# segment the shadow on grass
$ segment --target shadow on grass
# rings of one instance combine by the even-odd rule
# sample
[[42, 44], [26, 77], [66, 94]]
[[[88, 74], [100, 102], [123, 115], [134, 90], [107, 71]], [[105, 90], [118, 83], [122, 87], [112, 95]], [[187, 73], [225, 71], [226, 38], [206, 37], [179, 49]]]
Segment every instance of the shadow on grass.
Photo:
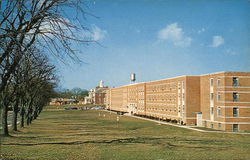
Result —
[[[169, 149], [178, 148], [196, 148], [207, 149], [211, 149], [211, 146], [207, 146], [201, 145], [203, 146], [198, 145], [198, 146], [178, 144], [179, 145], [174, 144], [168, 141], [176, 142], [179, 141], [184, 141], [182, 140], [177, 140], [176, 137], [167, 137], [163, 138], [153, 137], [139, 137], [135, 138], [125, 138], [108, 140], [104, 140], [88, 141], [82, 141], [64, 142], [51, 142], [33, 143], [6, 143], [1, 145], [15, 146], [13, 145], [22, 146], [28, 146], [47, 145], [55, 145], [53, 144], [62, 145], [70, 145], [89, 144], [119, 144], [124, 144], [139, 143], [144, 144], [159, 145], [159, 144], [164, 146], [166, 148], [171, 148]], [[189, 140], [191, 141], [198, 142], [203, 140]], [[164, 141], [159, 141], [159, 140], [163, 140]], [[190, 141], [188, 140], [183, 140], [186, 141]]]
[[[123, 144], [124, 143], [146, 143], [146, 140], [153, 140], [166, 139], [164, 138], [124, 138], [120, 139], [106, 140], [87, 141], [82, 141], [66, 142], [53, 142], [47, 143], [49, 142], [39, 143], [5, 143], [1, 145], [14, 145], [27, 146], [44, 145], [55, 144], [70, 145], [74, 145], [90, 143], [101, 143], [105, 144], [116, 143], [120, 144], [119, 143]], [[36, 137], [31, 137], [34, 138]], [[30, 136], [29, 138], [31, 138]]]

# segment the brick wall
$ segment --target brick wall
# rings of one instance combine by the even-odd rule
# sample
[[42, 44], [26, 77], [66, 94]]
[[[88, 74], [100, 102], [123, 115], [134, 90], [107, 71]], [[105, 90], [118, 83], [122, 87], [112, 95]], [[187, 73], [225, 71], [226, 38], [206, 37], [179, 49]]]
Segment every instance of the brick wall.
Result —
[[[249, 130], [250, 122], [250, 73], [238, 72], [222, 72], [220, 73], [209, 74], [198, 76], [184, 76], [173, 78], [149, 82], [133, 84], [116, 88], [109, 89], [106, 94], [107, 108], [114, 110], [161, 119], [172, 121], [183, 124], [192, 125], [197, 125], [197, 113], [202, 113], [201, 120], [204, 127], [212, 128], [231, 131], [238, 128], [239, 131]], [[233, 113], [235, 109], [233, 108], [237, 108], [237, 118]], [[237, 87], [233, 83], [236, 78], [237, 80]], [[234, 94], [237, 94], [237, 101], [234, 100]]]

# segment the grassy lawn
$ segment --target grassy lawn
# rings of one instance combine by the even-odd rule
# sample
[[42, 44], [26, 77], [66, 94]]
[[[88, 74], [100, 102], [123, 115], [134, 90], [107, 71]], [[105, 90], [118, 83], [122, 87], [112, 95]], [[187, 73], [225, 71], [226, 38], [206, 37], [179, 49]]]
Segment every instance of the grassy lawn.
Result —
[[165, 125], [159, 125], [156, 123], [124, 116], [120, 116], [120, 120], [117, 124], [117, 115], [99, 111], [63, 110], [44, 110], [36, 122], [35, 120], [31, 126], [22, 129], [17, 133], [10, 132], [14, 137], [1, 138], [1, 158], [5, 160], [11, 159], [22, 160], [44, 160], [48, 159], [55, 160], [61, 159], [78, 160], [90, 159], [95, 160], [138, 160], [142, 160], [189, 159], [205, 160], [208, 159], [215, 160], [220, 159], [231, 160], [250, 159], [250, 135], [225, 134], [221, 133], [203, 133], [176, 127]]

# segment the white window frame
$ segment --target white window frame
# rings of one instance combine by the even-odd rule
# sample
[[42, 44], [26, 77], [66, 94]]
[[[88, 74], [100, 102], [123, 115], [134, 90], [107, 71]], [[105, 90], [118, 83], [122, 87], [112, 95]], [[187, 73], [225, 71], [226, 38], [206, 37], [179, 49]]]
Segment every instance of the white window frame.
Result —
[[221, 101], [221, 93], [219, 92], [217, 92], [217, 102]]
[[[237, 107], [233, 107], [233, 113], [232, 111], [233, 117], [239, 117], [239, 108]], [[237, 114], [234, 114], [235, 108], [237, 112], [235, 113]]]
[[214, 94], [212, 93], [210, 93], [210, 100], [213, 101], [214, 99]]
[[218, 123], [218, 128], [221, 129], [222, 128], [221, 123]]
[[221, 107], [217, 107], [217, 117], [220, 117], [221, 115]]
[[221, 79], [219, 77], [217, 80], [217, 87], [220, 87], [221, 85]]
[[210, 86], [213, 87], [214, 85], [214, 79], [212, 78], [210, 78]]

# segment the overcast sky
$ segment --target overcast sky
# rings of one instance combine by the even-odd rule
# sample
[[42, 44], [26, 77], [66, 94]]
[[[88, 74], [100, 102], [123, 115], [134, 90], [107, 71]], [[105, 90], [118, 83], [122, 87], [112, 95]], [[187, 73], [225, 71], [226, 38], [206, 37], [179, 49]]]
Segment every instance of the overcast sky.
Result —
[[81, 59], [87, 63], [80, 65], [71, 65], [71, 67], [60, 65], [59, 69], [59, 74], [61, 78], [61, 87], [68, 88], [78, 87], [88, 89], [95, 88], [101, 79], [110, 87], [124, 85], [129, 83], [129, 76], [132, 71], [136, 73], [137, 82], [142, 82], [168, 78], [183, 75], [197, 75], [222, 71], [250, 71], [250, 23], [249, 19], [250, 15], [250, 2], [246, 0], [140, 0], [102, 0], [96, 1], [90, 0], [86, 3], [89, 12], [100, 18], [95, 18], [87, 15], [83, 23], [88, 25], [92, 32], [92, 38], [97, 41], [102, 45], [94, 44], [80, 46], [76, 49], [82, 50], [84, 54], [80, 55]]

